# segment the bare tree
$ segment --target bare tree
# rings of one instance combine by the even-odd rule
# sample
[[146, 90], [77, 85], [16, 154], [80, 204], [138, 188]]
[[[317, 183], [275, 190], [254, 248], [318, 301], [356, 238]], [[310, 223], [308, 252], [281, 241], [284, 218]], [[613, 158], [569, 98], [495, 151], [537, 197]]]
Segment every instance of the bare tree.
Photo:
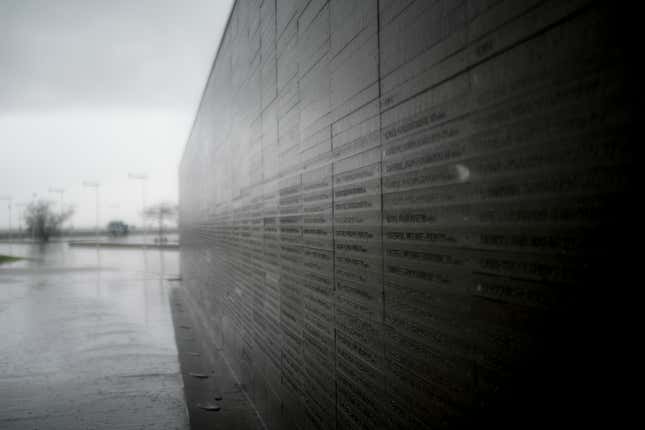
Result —
[[51, 202], [44, 200], [30, 203], [25, 209], [24, 218], [28, 230], [32, 232], [33, 237], [43, 242], [47, 242], [52, 235], [58, 234], [63, 223], [72, 216], [74, 212], [73, 208], [63, 209], [58, 213], [54, 212]]
[[169, 220], [175, 219], [177, 215], [178, 210], [177, 205], [167, 202], [163, 202], [147, 207], [144, 211], [144, 215], [146, 218], [156, 220], [158, 224], [158, 230], [159, 240], [162, 241], [164, 237], [163, 233], [164, 225], [164, 221]]

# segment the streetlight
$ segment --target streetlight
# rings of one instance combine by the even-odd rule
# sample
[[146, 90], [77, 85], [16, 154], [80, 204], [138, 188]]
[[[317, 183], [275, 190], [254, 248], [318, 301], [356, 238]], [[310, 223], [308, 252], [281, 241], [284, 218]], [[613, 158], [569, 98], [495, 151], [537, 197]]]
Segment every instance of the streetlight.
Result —
[[63, 213], [63, 195], [65, 191], [64, 189], [58, 188], [49, 188], [49, 192], [51, 193], [55, 193], [59, 194], [60, 200], [60, 205], [59, 210], [60, 208], [61, 222], [61, 237], [63, 233], [63, 228], [62, 224], [63, 218], [62, 219]]
[[19, 225], [18, 223], [20, 236], [23, 240], [25, 238], [23, 237], [22, 236], [22, 224], [24, 213], [24, 209], [27, 205], [27, 203], [17, 203], [16, 206], [17, 207], [19, 208]]
[[64, 189], [58, 188], [49, 188], [49, 192], [59, 194], [60, 200], [60, 210], [62, 214], [63, 208], [63, 195], [65, 191]]
[[[35, 239], [35, 230], [36, 222], [32, 222], [31, 231], [31, 240], [34, 241]], [[36, 199], [38, 195], [36, 192], [32, 193], [32, 205], [36, 205]]]
[[10, 242], [11, 242], [12, 230], [12, 197], [8, 196], [0, 196], [0, 200], [7, 201], [8, 201], [8, 205], [9, 223], [9, 230], [8, 237]]
[[145, 207], [145, 184], [147, 180], [147, 174], [135, 174], [129, 173], [128, 176], [129, 179], [137, 180], [141, 180], [141, 195], [142, 201], [141, 205], [142, 227], [142, 233], [144, 236], [143, 240], [143, 244], [144, 250], [146, 246], [145, 227], [145, 213], [144, 215]]
[[95, 189], [96, 203], [96, 208], [95, 210], [96, 216], [95, 231], [96, 245], [98, 248], [99, 244], [98, 230], [99, 222], [99, 190], [100, 184], [96, 181], [84, 181], [82, 186], [93, 188]]

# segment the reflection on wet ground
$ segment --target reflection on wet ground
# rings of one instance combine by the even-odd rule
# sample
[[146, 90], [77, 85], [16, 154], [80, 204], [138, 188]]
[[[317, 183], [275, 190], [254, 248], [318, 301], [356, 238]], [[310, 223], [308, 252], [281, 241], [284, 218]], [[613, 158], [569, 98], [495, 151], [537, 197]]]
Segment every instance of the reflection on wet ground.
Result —
[[0, 265], [0, 429], [122, 429], [127, 428], [184, 429], [188, 427], [168, 299], [168, 284], [163, 280], [178, 274], [178, 251], [70, 248], [64, 243], [52, 243], [44, 246], [0, 243], [0, 253], [26, 257], [22, 262]]

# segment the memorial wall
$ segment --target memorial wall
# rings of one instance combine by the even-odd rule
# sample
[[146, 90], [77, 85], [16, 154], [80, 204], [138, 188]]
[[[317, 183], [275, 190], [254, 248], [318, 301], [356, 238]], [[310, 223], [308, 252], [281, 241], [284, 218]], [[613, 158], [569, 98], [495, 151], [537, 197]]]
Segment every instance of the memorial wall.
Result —
[[440, 428], [526, 416], [538, 419], [538, 410], [565, 408], [566, 396], [579, 396], [584, 349], [591, 325], [590, 298], [615, 262], [621, 207], [629, 180], [628, 128], [632, 120], [627, 100], [625, 50], [613, 33], [616, 16], [599, 2], [514, 0], [237, 0], [229, 17], [179, 169], [182, 282], [214, 349], [220, 350], [269, 429]]

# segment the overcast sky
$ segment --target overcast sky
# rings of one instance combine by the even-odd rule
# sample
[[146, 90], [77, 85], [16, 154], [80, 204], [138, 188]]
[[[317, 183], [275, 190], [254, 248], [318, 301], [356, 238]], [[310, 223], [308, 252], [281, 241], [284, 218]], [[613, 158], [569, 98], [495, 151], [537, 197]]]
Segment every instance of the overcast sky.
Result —
[[[146, 203], [177, 199], [177, 168], [208, 73], [233, 0], [0, 0], [0, 195], [13, 197], [13, 225], [17, 226], [21, 203], [28, 203], [35, 197], [59, 201], [59, 195], [49, 192], [50, 187], [65, 189], [64, 202], [77, 208], [71, 223], [76, 227], [93, 227], [95, 220], [95, 191], [82, 185], [85, 180], [100, 181], [101, 225], [118, 218], [131, 223], [140, 223], [141, 191], [140, 182], [128, 179], [128, 172], [148, 174]], [[6, 228], [9, 220], [7, 203], [0, 203], [0, 229]]]

